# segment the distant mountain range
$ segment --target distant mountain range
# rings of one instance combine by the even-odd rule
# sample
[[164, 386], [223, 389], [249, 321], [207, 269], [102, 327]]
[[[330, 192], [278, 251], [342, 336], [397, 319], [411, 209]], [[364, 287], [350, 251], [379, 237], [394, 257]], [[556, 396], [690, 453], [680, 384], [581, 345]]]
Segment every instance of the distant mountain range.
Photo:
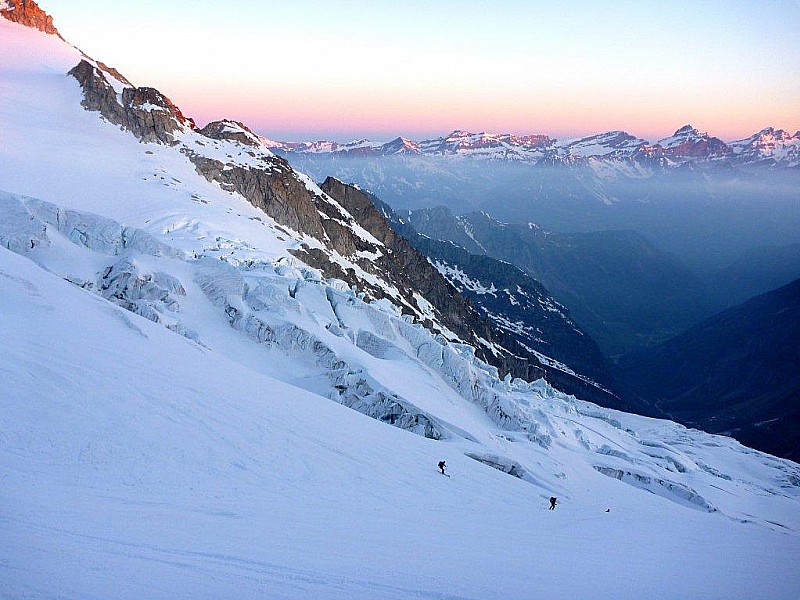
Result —
[[625, 230], [636, 231], [660, 249], [671, 253], [696, 272], [712, 272], [727, 266], [753, 248], [800, 244], [800, 134], [767, 127], [747, 138], [729, 143], [687, 125], [671, 136], [653, 143], [621, 131], [603, 133], [573, 140], [557, 140], [545, 135], [522, 136], [456, 131], [436, 139], [415, 141], [399, 137], [385, 144], [363, 140], [346, 144], [331, 142], [262, 142], [287, 159], [292, 166], [319, 181], [328, 176], [359, 185], [380, 197], [394, 209], [410, 210], [447, 206], [455, 215], [483, 211], [502, 222], [534, 222], [550, 231], [567, 233]]
[[750, 446], [797, 461], [800, 457], [800, 278], [785, 286], [757, 297], [712, 317], [682, 334], [659, 345], [624, 357], [620, 362], [621, 374], [638, 394], [666, 417], [712, 432], [730, 435]]
[[686, 124], [671, 136], [653, 143], [622, 131], [611, 131], [571, 140], [558, 140], [543, 134], [518, 136], [513, 134], [473, 133], [457, 130], [439, 138], [417, 141], [399, 137], [385, 143], [360, 140], [347, 143], [328, 141], [283, 142], [264, 140], [266, 146], [283, 153], [298, 154], [333, 154], [353, 156], [425, 155], [430, 156], [456, 156], [546, 165], [587, 164], [599, 174], [609, 174], [609, 170], [633, 177], [639, 177], [688, 164], [730, 165], [747, 168], [795, 168], [800, 166], [800, 131], [793, 134], [770, 126], [744, 139], [728, 143]]

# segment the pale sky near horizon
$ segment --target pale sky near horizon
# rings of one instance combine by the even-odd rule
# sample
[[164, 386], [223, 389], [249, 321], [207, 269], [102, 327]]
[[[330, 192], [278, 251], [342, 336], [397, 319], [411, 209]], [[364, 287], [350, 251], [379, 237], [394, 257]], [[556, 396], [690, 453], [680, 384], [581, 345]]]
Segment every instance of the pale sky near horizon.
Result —
[[387, 139], [398, 134], [417, 139], [459, 130], [546, 134], [563, 138], [619, 128], [653, 141], [688, 123], [727, 140], [745, 137], [768, 125], [793, 131], [800, 129], [800, 2], [788, 0], [674, 0], [669, 2], [641, 0], [542, 2], [518, 0], [398, 0], [164, 1], [39, 0], [65, 38], [93, 57], [116, 67], [137, 85], [156, 86], [201, 124], [217, 118], [234, 118], [275, 139]]

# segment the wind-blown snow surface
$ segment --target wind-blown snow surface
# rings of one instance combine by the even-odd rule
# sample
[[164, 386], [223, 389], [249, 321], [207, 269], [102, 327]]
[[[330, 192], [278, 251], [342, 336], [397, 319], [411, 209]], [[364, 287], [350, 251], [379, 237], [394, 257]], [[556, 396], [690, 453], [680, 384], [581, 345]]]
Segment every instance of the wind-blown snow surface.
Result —
[[[80, 88], [66, 73], [80, 55], [54, 38], [0, 20], [0, 130], [0, 328], [0, 595], [5, 597], [112, 598], [516, 598], [547, 597], [796, 598], [800, 592], [800, 574], [788, 567], [800, 553], [800, 470], [796, 464], [747, 449], [730, 439], [689, 430], [674, 424], [606, 410], [559, 393], [542, 382], [502, 381], [466, 347], [450, 343], [401, 318], [387, 301], [367, 305], [341, 282], [325, 279], [287, 254], [302, 240], [244, 201], [199, 177], [186, 157], [173, 147], [143, 143], [80, 108]], [[448, 460], [450, 479], [436, 472], [439, 459]], [[548, 496], [558, 495], [560, 506], [552, 512], [545, 509]]]

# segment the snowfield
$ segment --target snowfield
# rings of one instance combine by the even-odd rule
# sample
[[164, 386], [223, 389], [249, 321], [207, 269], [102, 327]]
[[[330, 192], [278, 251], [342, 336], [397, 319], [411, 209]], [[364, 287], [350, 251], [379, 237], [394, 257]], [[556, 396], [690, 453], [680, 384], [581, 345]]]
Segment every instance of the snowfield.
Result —
[[[179, 146], [145, 144], [80, 106], [81, 89], [67, 73], [82, 56], [59, 39], [0, 19], [0, 539], [0, 596], [7, 598], [241, 598], [334, 599], [475, 598], [798, 598], [800, 589], [800, 466], [673, 423], [611, 411], [561, 393], [545, 383], [502, 379], [467, 346], [433, 335], [386, 300], [369, 303], [342, 281], [327, 278], [289, 254], [303, 242], [321, 244], [278, 224], [243, 198], [200, 177]], [[240, 143], [226, 140], [205, 149], [260, 166]], [[442, 477], [435, 465], [444, 458], [450, 477]], [[560, 498], [556, 511], [547, 510], [549, 496]]]

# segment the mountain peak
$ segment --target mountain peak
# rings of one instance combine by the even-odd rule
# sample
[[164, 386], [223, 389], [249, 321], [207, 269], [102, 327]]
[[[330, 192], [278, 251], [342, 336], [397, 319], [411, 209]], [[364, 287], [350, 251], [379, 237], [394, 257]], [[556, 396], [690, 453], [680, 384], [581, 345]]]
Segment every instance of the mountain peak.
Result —
[[731, 147], [738, 158], [750, 162], [761, 163], [769, 165], [780, 164], [788, 166], [797, 166], [800, 162], [800, 132], [792, 134], [785, 130], [772, 127], [767, 127], [746, 138], [732, 143]]
[[759, 131], [754, 137], [761, 139], [774, 139], [781, 142], [788, 142], [793, 140], [800, 139], [800, 132], [796, 132], [794, 135], [787, 131], [782, 129], [776, 129], [773, 127], [768, 127]]
[[573, 157], [585, 158], [592, 157], [608, 157], [616, 155], [622, 152], [634, 152], [647, 144], [646, 140], [641, 139], [621, 130], [614, 130], [564, 142], [561, 146]]
[[681, 136], [685, 136], [691, 134], [695, 134], [699, 136], [700, 132], [690, 124], [686, 124], [674, 132], [673, 137]]
[[672, 136], [660, 140], [657, 144], [663, 147], [670, 158], [681, 161], [701, 159], [718, 159], [730, 155], [732, 149], [720, 139], [709, 135], [705, 132], [701, 132], [691, 125], [687, 124], [676, 131]]
[[0, 15], [9, 20], [25, 26], [37, 29], [46, 33], [62, 37], [53, 24], [53, 19], [32, 0], [0, 0]]
[[380, 148], [380, 152], [383, 154], [420, 154], [419, 145], [415, 142], [399, 135], [398, 137], [384, 144]]
[[263, 145], [258, 136], [244, 124], [238, 121], [230, 120], [222, 120], [208, 123], [200, 132], [204, 135], [216, 139], [225, 139], [238, 141], [246, 145], [257, 147]]

